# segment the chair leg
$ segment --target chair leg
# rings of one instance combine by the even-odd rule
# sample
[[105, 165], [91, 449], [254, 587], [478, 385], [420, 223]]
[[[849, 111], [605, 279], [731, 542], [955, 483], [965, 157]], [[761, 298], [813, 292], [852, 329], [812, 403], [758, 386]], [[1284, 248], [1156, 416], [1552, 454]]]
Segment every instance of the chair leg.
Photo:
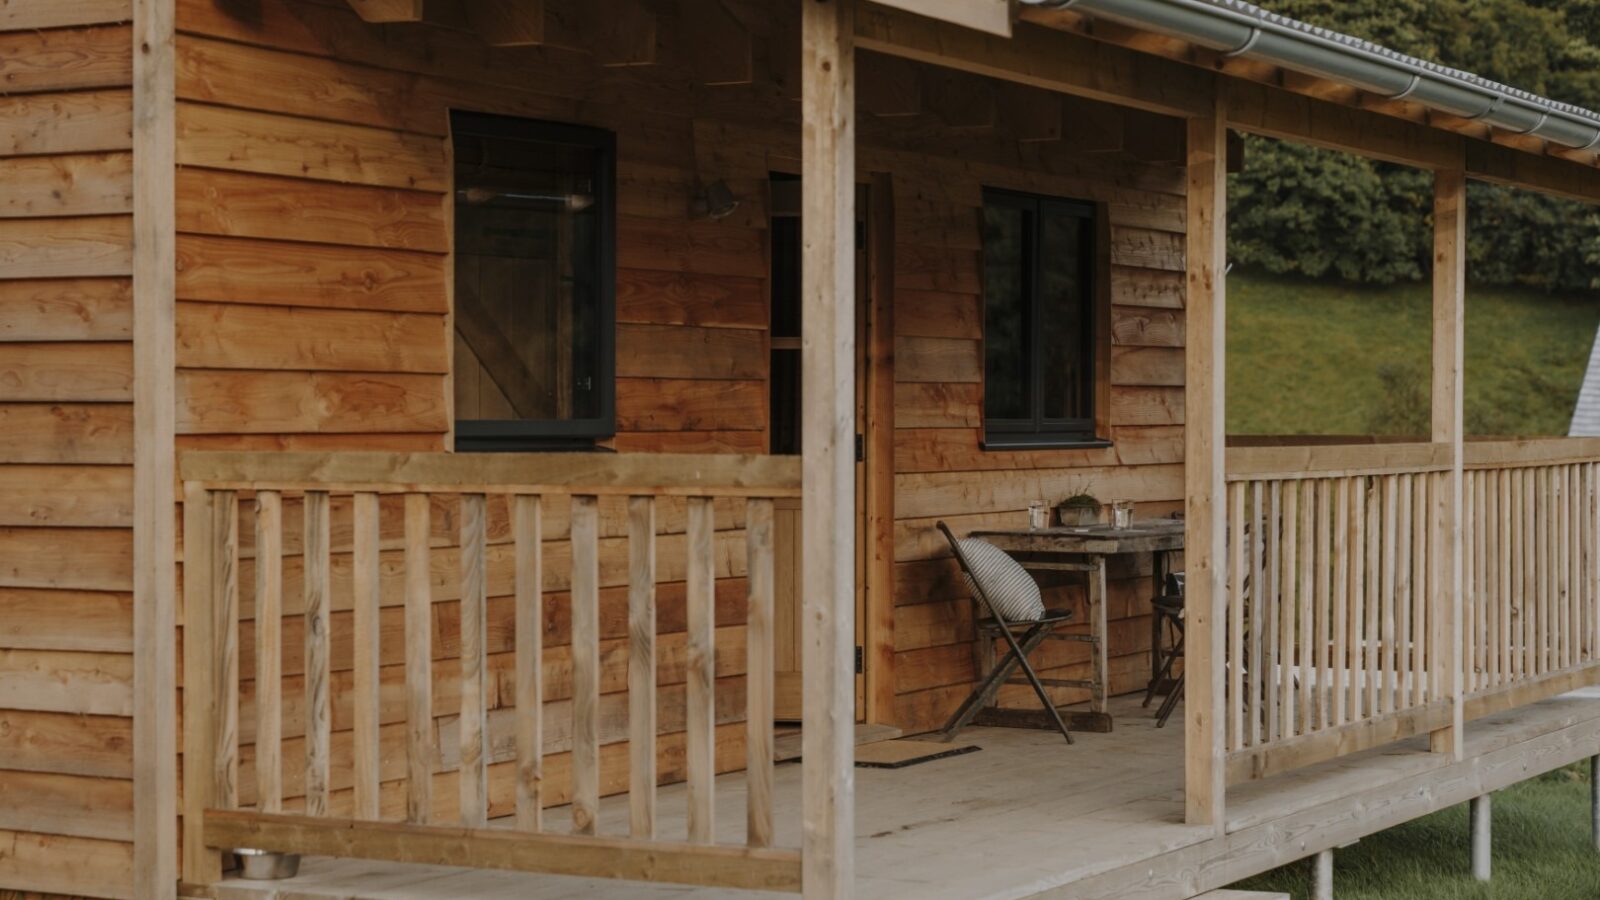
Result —
[[[941, 740], [951, 740], [983, 709], [990, 705], [999, 688], [1010, 676], [1021, 660], [1044, 640], [1047, 630], [1043, 625], [1036, 625], [1024, 634], [1020, 644], [1007, 632], [1006, 636], [1011, 648], [1001, 660], [955, 712], [940, 731]], [[992, 637], [984, 639], [992, 641]]]
[[1158, 711], [1156, 728], [1164, 727], [1175, 709], [1178, 702], [1183, 698], [1186, 681], [1186, 676], [1180, 679], [1171, 693], [1167, 696]]
[[[1067, 726], [1045, 688], [1034, 671], [1027, 658], [1027, 652], [1018, 643], [1016, 637], [1006, 630], [1003, 635], [1018, 658], [1018, 664], [1033, 687], [1042, 704], [1054, 720], [1060, 732], [1070, 745], [1073, 741]], [[1044, 626], [1037, 626], [1026, 635], [1033, 638], [1035, 632]]]
[[1170, 678], [1172, 668], [1177, 657], [1170, 652], [1163, 654], [1160, 668], [1148, 687], [1141, 708], [1147, 708], [1161, 685]]

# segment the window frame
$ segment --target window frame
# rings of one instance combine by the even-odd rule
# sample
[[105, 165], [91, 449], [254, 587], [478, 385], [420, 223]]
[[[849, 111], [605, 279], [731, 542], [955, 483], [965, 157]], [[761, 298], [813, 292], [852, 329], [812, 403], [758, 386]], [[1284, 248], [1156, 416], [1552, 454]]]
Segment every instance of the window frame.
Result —
[[[594, 445], [616, 435], [616, 171], [617, 153], [615, 132], [593, 126], [451, 109], [450, 118], [451, 181], [450, 185], [451, 225], [450, 229], [452, 318], [451, 337], [454, 341], [454, 297], [456, 242], [454, 205], [457, 190], [455, 142], [460, 134], [564, 144], [597, 150], [595, 181], [595, 207], [598, 215], [597, 286], [599, 345], [595, 372], [599, 383], [599, 411], [595, 417], [564, 419], [462, 419], [451, 409], [456, 451], [510, 451], [599, 449]], [[452, 364], [449, 389], [453, 395], [456, 373]]]
[[[1108, 313], [1102, 309], [1102, 282], [1106, 273], [1101, 261], [1105, 239], [1101, 206], [1091, 201], [986, 186], [982, 190], [983, 209], [987, 210], [992, 204], [1031, 212], [1025, 234], [1024, 294], [1028, 303], [1027, 320], [1028, 382], [1032, 415], [1028, 418], [992, 418], [987, 411], [988, 358], [987, 353], [987, 292], [980, 294], [980, 306], [984, 331], [982, 445], [985, 449], [1020, 449], [1111, 446], [1109, 441], [1101, 437], [1103, 350], [1102, 330]], [[1079, 252], [1084, 280], [1082, 295], [1084, 309], [1082, 360], [1087, 387], [1085, 416], [1068, 418], [1046, 418], [1043, 413], [1042, 316], [1037, 287], [1041, 280], [1040, 215], [1047, 209], [1065, 212], [1082, 221]], [[980, 273], [987, 270], [986, 248], [980, 248]]]

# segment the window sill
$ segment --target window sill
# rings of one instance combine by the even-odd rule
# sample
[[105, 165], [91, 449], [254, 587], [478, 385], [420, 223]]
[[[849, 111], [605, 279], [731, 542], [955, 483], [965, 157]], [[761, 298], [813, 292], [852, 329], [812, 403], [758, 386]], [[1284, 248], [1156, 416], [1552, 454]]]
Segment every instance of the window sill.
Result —
[[980, 443], [980, 448], [985, 451], [1054, 450], [1084, 450], [1109, 448], [1113, 446], [1113, 441], [1097, 438], [1050, 438], [1033, 435], [1019, 435], [1015, 437], [986, 437]]

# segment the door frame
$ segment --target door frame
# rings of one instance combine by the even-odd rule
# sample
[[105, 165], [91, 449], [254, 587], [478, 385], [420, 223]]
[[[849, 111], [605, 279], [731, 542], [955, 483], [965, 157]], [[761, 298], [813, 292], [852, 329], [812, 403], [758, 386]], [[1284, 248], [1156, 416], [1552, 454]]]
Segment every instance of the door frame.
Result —
[[[868, 208], [862, 210], [866, 225], [859, 256], [867, 271], [858, 277], [857, 318], [858, 439], [862, 457], [858, 472], [856, 519], [857, 567], [856, 641], [860, 670], [858, 674], [856, 722], [868, 724], [895, 724], [894, 656], [894, 333], [893, 329], [895, 229], [892, 176], [884, 171], [858, 174], [857, 182]], [[771, 172], [798, 175], [798, 166], [781, 165], [774, 159]]]

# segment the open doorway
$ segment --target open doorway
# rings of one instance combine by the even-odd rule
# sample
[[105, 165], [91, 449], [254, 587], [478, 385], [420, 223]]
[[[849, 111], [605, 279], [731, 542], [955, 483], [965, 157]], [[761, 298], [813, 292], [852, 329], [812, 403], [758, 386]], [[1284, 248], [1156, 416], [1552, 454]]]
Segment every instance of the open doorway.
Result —
[[[801, 452], [801, 329], [802, 325], [801, 272], [802, 252], [800, 178], [791, 174], [774, 173], [770, 179], [770, 227], [771, 257], [770, 280], [771, 363], [769, 389], [770, 453], [791, 456]], [[779, 501], [775, 523], [776, 560], [775, 635], [775, 719], [780, 722], [800, 722], [803, 688], [802, 655], [802, 513], [799, 500]], [[863, 436], [865, 432], [869, 378], [866, 331], [871, 277], [867, 237], [872, 226], [868, 216], [870, 188], [862, 184], [857, 191], [856, 250], [856, 654], [856, 722], [866, 720], [866, 684], [862, 636], [866, 632], [867, 586], [866, 470]]]

